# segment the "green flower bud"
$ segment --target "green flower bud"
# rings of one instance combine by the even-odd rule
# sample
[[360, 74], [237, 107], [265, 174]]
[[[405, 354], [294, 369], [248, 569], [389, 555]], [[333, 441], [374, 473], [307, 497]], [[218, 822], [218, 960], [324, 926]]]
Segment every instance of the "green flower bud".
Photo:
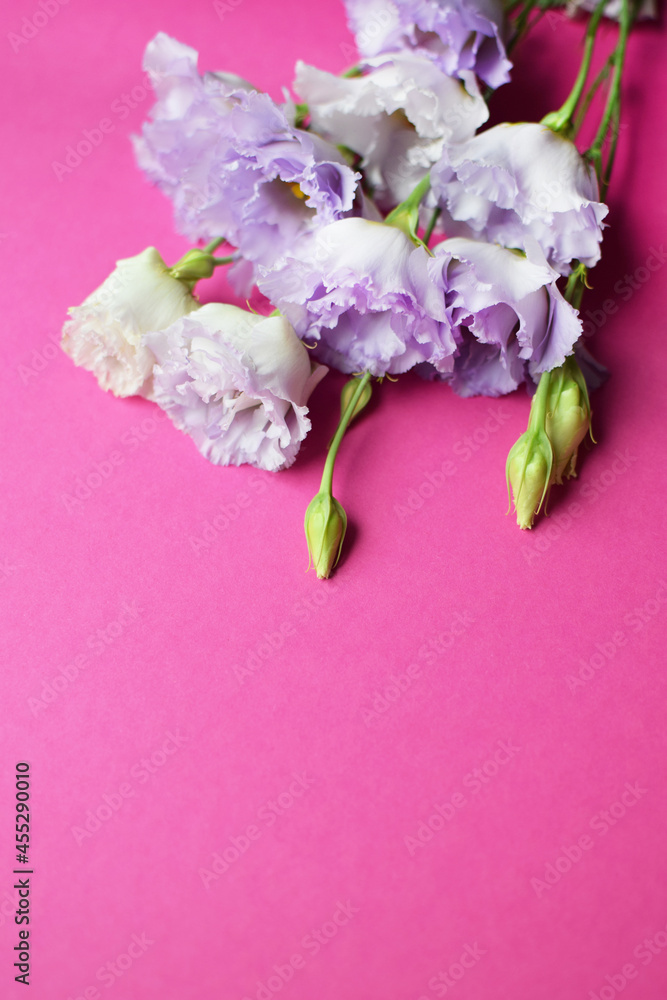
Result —
[[522, 435], [510, 451], [507, 461], [506, 471], [508, 490], [511, 484], [518, 524], [521, 529], [532, 529], [533, 522], [542, 505], [549, 489], [553, 463], [553, 452], [547, 433], [538, 427], [533, 429], [529, 426], [528, 430]]
[[[360, 383], [360, 379], [355, 377], [348, 381], [343, 387], [341, 394], [341, 418], [345, 413]], [[372, 387], [370, 382], [367, 382], [364, 387], [358, 399], [350, 418], [352, 421], [364, 409], [370, 400], [372, 395]]]
[[546, 423], [546, 431], [551, 442], [554, 455], [554, 467], [552, 473], [552, 481], [561, 485], [564, 476], [568, 478], [576, 475], [576, 463], [578, 447], [590, 429], [591, 414], [586, 385], [575, 359], [567, 359], [564, 365], [552, 372], [547, 404]]
[[169, 270], [171, 276], [183, 282], [184, 284], [194, 286], [198, 280], [209, 277], [213, 274], [216, 264], [213, 255], [204, 249], [195, 248], [190, 250], [174, 265]]
[[329, 492], [320, 492], [312, 500], [306, 511], [304, 524], [310, 559], [313, 564], [319, 579], [328, 578], [339, 560], [347, 525], [347, 516], [339, 502]]

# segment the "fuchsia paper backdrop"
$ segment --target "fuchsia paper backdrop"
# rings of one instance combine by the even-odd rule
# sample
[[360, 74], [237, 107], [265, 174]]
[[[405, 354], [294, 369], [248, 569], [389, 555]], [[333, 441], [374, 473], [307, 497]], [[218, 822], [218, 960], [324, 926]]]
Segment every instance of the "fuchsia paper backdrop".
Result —
[[[339, 458], [335, 487], [352, 523], [346, 558], [329, 584], [304, 574], [303, 510], [318, 486], [323, 449], [335, 426], [341, 377], [330, 375], [312, 401], [313, 429], [293, 470], [279, 475], [212, 467], [148, 402], [112, 398], [54, 347], [69, 304], [77, 304], [112, 270], [115, 260], [155, 244], [170, 263], [188, 246], [173, 230], [170, 205], [137, 173], [129, 141], [153, 103], [142, 87], [141, 57], [146, 42], [161, 29], [201, 50], [200, 68], [238, 71], [278, 99], [298, 57], [337, 72], [351, 61], [342, 5], [241, 0], [218, 16], [212, 3], [69, 0], [24, 44], [11, 41], [44, 5], [12, 0], [2, 12], [3, 171], [0, 258], [3, 293], [3, 522], [0, 567], [4, 643], [0, 850], [0, 995], [47, 1000], [106, 997], [116, 1000], [418, 1000], [448, 995], [464, 1000], [664, 999], [667, 989], [665, 690], [667, 571], [664, 561], [665, 427], [665, 34], [662, 27], [641, 28], [630, 44], [627, 93], [603, 259], [586, 300], [594, 349], [613, 375], [593, 400], [598, 446], [584, 456], [579, 480], [556, 492], [551, 518], [529, 535], [505, 515], [504, 456], [527, 422], [527, 396], [465, 400], [410, 376], [379, 388], [376, 408], [351, 431]], [[583, 28], [551, 14], [518, 57], [514, 83], [495, 98], [494, 117], [539, 117], [562, 101], [574, 74]], [[32, 763], [31, 993], [14, 981], [13, 798], [16, 760]], [[79, 165], [59, 181], [52, 166], [105, 117], [114, 127]], [[203, 299], [230, 295], [222, 275], [201, 289]], [[94, 473], [90, 494], [77, 504], [68, 499]]]

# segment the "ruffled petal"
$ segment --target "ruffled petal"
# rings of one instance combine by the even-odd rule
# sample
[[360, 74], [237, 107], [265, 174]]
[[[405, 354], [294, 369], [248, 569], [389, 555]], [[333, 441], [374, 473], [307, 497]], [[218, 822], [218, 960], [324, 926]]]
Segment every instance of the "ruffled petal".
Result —
[[442, 362], [454, 353], [455, 345], [443, 297], [431, 280], [428, 269], [428, 255], [396, 227], [360, 219], [346, 219], [334, 223], [316, 233], [308, 255], [295, 255], [285, 260], [279, 267], [261, 274], [258, 283], [261, 290], [276, 303], [302, 339], [316, 343], [316, 353], [319, 358], [345, 372], [369, 371], [376, 376], [401, 373], [426, 360]]
[[359, 178], [336, 148], [310, 133], [294, 128], [283, 109], [267, 95], [256, 91], [244, 80], [219, 73], [198, 74], [196, 51], [161, 33], [147, 46], [144, 65], [152, 80], [158, 99], [150, 120], [144, 124], [142, 135], [133, 139], [139, 167], [172, 199], [178, 228], [192, 240], [222, 237], [239, 249], [247, 260], [269, 266], [306, 234], [353, 211]]
[[502, 5], [495, 0], [371, 0], [345, 0], [349, 21], [360, 52], [365, 58], [391, 52], [414, 51], [434, 61], [442, 71], [453, 77], [471, 70], [490, 86], [495, 88], [508, 81], [511, 64], [506, 55], [503, 39], [504, 19]]
[[94, 373], [101, 387], [119, 396], [141, 395], [149, 396], [151, 389], [150, 378], [154, 360], [152, 353], [142, 341], [142, 335], [151, 330], [166, 328], [177, 319], [197, 309], [199, 304], [185, 285], [170, 275], [165, 263], [155, 248], [150, 247], [135, 257], [119, 260], [114, 271], [80, 306], [69, 308], [70, 319], [63, 326], [62, 347], [76, 364]]
[[153, 398], [167, 413], [177, 427], [190, 435], [203, 455], [215, 464], [248, 464], [270, 471], [277, 471], [291, 465], [310, 426], [306, 404], [310, 394], [327, 369], [319, 365], [313, 370], [308, 353], [283, 316], [262, 317], [230, 305], [209, 304], [201, 307], [195, 318], [179, 321], [165, 331], [146, 334], [144, 342], [157, 358], [153, 376]]
[[432, 198], [443, 210], [442, 224], [447, 234], [477, 237], [509, 247], [527, 249], [528, 241], [537, 240], [550, 265], [563, 274], [569, 273], [572, 261], [577, 259], [591, 268], [599, 259], [603, 220], [609, 209], [600, 201], [594, 171], [579, 153], [573, 143], [538, 123], [498, 125], [458, 145], [452, 145], [431, 172]]
[[334, 75], [299, 62], [296, 69], [295, 89], [308, 105], [313, 126], [333, 143], [344, 145], [358, 154], [378, 204], [387, 209], [407, 197], [431, 166], [441, 158], [446, 145], [469, 138], [488, 117], [488, 110], [472, 73], [462, 71], [462, 79], [446, 75], [434, 62], [417, 53], [402, 51], [391, 57], [383, 56], [369, 59], [364, 63], [364, 75], [346, 78]]

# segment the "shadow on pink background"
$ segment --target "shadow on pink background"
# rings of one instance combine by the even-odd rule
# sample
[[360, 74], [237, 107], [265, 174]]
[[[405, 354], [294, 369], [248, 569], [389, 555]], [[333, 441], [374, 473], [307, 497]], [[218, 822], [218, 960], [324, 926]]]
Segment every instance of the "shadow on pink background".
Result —
[[[242, 0], [234, 4], [69, 0], [23, 45], [10, 41], [44, 4], [13, 0], [2, 12], [4, 142], [0, 253], [3, 293], [3, 522], [0, 567], [4, 643], [0, 850], [0, 995], [38, 1000], [316, 1000], [421, 1000], [451, 995], [463, 1000], [663, 999], [667, 993], [664, 683], [667, 582], [664, 554], [665, 279], [645, 267], [651, 253], [665, 263], [664, 28], [644, 26], [631, 41], [620, 151], [603, 256], [584, 304], [593, 348], [613, 376], [593, 400], [598, 445], [585, 454], [579, 479], [555, 496], [550, 519], [524, 534], [505, 513], [504, 457], [528, 419], [527, 396], [466, 400], [410, 376], [380, 387], [378, 406], [349, 433], [337, 465], [336, 491], [353, 523], [353, 544], [331, 583], [304, 573], [303, 509], [317, 489], [324, 447], [335, 427], [341, 376], [329, 375], [311, 403], [314, 427], [294, 468], [280, 475], [210, 466], [149, 402], [108, 396], [55, 347], [68, 305], [77, 304], [124, 258], [154, 244], [171, 264], [188, 246], [173, 230], [170, 205], [136, 170], [129, 140], [153, 105], [141, 72], [142, 49], [160, 29], [200, 50], [200, 68], [236, 71], [279, 98], [298, 57], [336, 72], [352, 62], [342, 4], [326, 0], [310, 11], [302, 4]], [[583, 28], [552, 14], [518, 55], [515, 82], [496, 97], [494, 117], [539, 117], [563, 101], [576, 68]], [[31, 987], [14, 983], [14, 764], [30, 761], [32, 786]], [[58, 179], [53, 166], [105, 117], [115, 126], [79, 165]], [[231, 298], [223, 275], [201, 294]]]

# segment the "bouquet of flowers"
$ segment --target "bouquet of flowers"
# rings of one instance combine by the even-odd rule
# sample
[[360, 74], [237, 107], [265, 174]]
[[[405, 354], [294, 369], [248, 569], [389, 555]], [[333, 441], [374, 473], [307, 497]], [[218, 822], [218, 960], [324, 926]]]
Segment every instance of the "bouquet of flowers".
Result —
[[[138, 165], [173, 201], [176, 225], [196, 246], [170, 268], [153, 246], [118, 263], [112, 275], [69, 315], [61, 343], [73, 361], [94, 373], [101, 387], [120, 396], [141, 395], [160, 406], [209, 461], [279, 471], [291, 466], [310, 427], [307, 401], [331, 366], [352, 377], [343, 387], [340, 424], [327, 452], [320, 489], [306, 509], [305, 530], [310, 557], [319, 578], [329, 577], [340, 555], [348, 521], [333, 491], [334, 462], [346, 430], [370, 400], [372, 384], [414, 370], [424, 378], [446, 383], [461, 396], [499, 396], [525, 385], [532, 396], [528, 428], [510, 452], [505, 469], [520, 528], [531, 528], [553, 485], [576, 474], [577, 449], [591, 429], [590, 392], [606, 374], [583, 347], [579, 309], [589, 270], [598, 262], [619, 122], [621, 81], [627, 39], [637, 10], [621, 0], [618, 43], [595, 81], [588, 83], [593, 47], [607, 0], [600, 0], [589, 19], [580, 71], [565, 105], [539, 122], [506, 123], [485, 128], [492, 92], [510, 79], [512, 49], [551, 0], [514, 0], [504, 10], [499, 0], [344, 0], [360, 59], [338, 76], [298, 62], [294, 84], [298, 104], [286, 92], [280, 105], [242, 78], [223, 72], [198, 73], [196, 51], [160, 32], [147, 46], [144, 62], [158, 100], [134, 145]], [[268, 300], [267, 316], [223, 302], [200, 305], [193, 288], [220, 266], [229, 266], [229, 279], [240, 297], [256, 286]], [[597, 91], [605, 83], [608, 91], [593, 144], [581, 153], [573, 141]]]

